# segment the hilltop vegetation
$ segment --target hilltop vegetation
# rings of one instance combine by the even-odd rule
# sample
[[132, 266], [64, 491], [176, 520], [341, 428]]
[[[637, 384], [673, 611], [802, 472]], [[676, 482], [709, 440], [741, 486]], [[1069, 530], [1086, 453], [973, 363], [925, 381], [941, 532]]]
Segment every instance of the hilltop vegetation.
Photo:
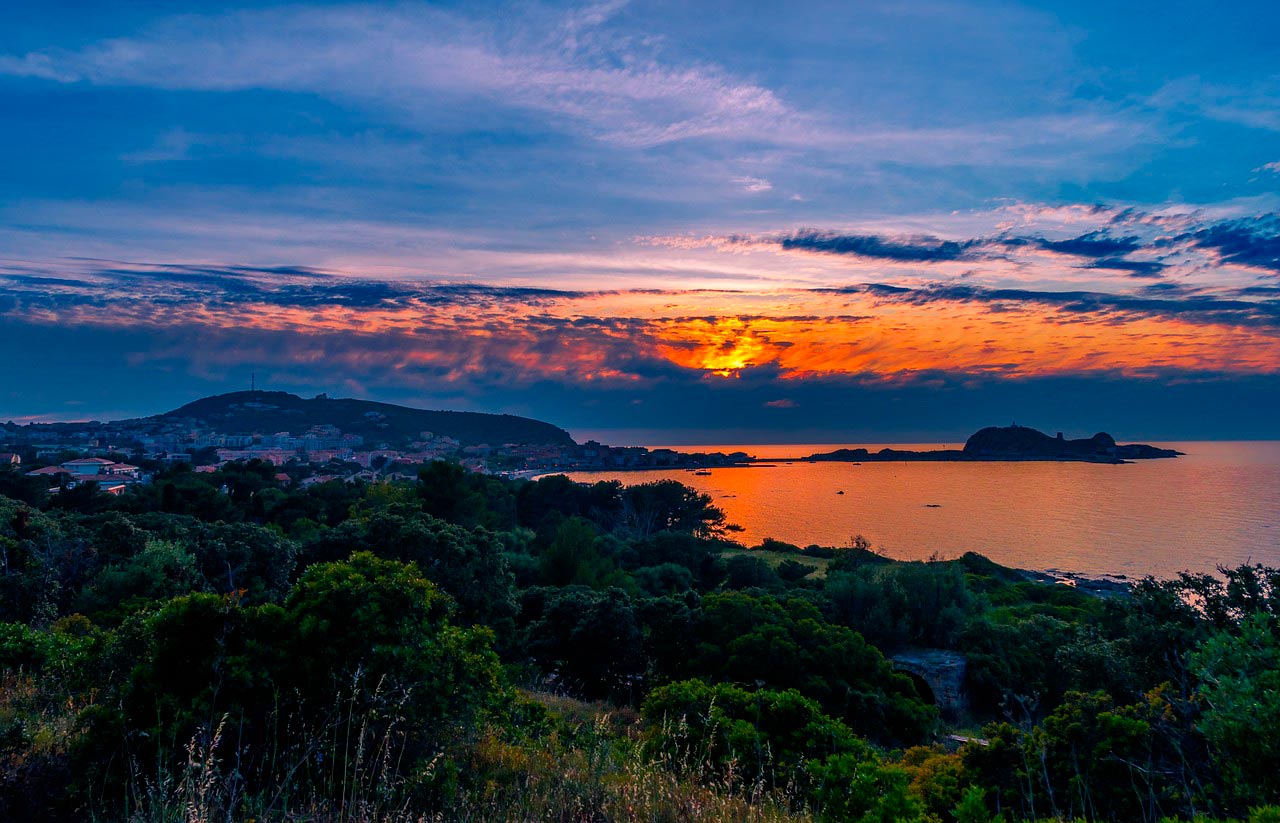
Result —
[[[1136, 584], [1126, 597], [1101, 599], [1067, 586], [1042, 584], [972, 553], [952, 561], [890, 562], [859, 539], [842, 548], [798, 547], [774, 540], [746, 550], [709, 498], [677, 483], [577, 485], [558, 475], [529, 482], [471, 474], [448, 462], [427, 465], [417, 482], [286, 487], [270, 465], [253, 462], [202, 475], [177, 467], [119, 497], [92, 494], [91, 484], [53, 500], [0, 498], [0, 819], [137, 821], [218, 820], [836, 820], [953, 823], [1004, 820], [1276, 820], [1280, 801], [1280, 571], [1256, 567]], [[941, 712], [928, 685], [895, 669], [892, 654], [927, 648], [965, 655], [967, 710]], [[2, 474], [0, 489], [20, 489], [16, 478]]]
[[331, 425], [347, 433], [360, 435], [370, 442], [383, 441], [398, 445], [420, 439], [423, 431], [455, 438], [464, 445], [517, 443], [526, 444], [568, 445], [574, 443], [569, 433], [551, 424], [524, 417], [469, 412], [431, 411], [371, 401], [320, 397], [305, 399], [289, 393], [276, 391], [243, 391], [203, 398], [166, 413], [134, 422], [154, 421], [158, 423], [182, 419], [200, 421], [204, 426], [225, 434], [244, 434], [286, 432], [300, 434], [315, 426]]

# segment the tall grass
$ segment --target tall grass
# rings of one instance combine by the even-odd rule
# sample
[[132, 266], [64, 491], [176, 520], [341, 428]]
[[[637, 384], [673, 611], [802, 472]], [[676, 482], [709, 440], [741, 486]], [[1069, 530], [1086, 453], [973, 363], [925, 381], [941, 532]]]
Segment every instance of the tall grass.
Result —
[[[130, 823], [208, 823], [249, 820], [324, 823], [422, 823], [429, 821], [559, 821], [567, 823], [606, 821], [687, 821], [767, 823], [810, 819], [793, 811], [798, 800], [726, 769], [712, 768], [706, 753], [678, 745], [652, 756], [645, 748], [635, 713], [548, 695], [534, 696], [553, 719], [542, 734], [513, 736], [510, 726], [496, 724], [450, 754], [461, 767], [442, 781], [431, 782], [444, 771], [444, 752], [423, 766], [410, 769], [405, 762], [398, 717], [382, 709], [357, 712], [349, 693], [338, 721], [293, 739], [257, 764], [228, 738], [233, 727], [226, 715], [188, 740], [177, 759], [160, 755], [155, 771], [145, 775], [135, 769], [130, 786]], [[282, 727], [292, 735], [301, 731], [295, 721]], [[663, 732], [680, 735], [678, 723]], [[436, 791], [415, 791], [428, 784]]]

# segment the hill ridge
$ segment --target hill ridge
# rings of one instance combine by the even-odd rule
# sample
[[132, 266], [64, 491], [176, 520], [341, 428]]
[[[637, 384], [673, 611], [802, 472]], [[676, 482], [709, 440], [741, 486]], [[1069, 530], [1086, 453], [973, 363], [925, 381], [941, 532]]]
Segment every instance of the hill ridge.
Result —
[[331, 398], [323, 394], [308, 399], [285, 391], [243, 390], [200, 398], [169, 411], [138, 419], [138, 422], [172, 422], [183, 419], [197, 421], [224, 434], [247, 435], [287, 432], [298, 436], [314, 426], [331, 425], [344, 432], [363, 436], [367, 442], [380, 441], [397, 444], [419, 440], [423, 432], [456, 438], [462, 445], [503, 444], [571, 445], [575, 442], [566, 430], [545, 421], [513, 415], [465, 411], [428, 410], [377, 401], [352, 398]]

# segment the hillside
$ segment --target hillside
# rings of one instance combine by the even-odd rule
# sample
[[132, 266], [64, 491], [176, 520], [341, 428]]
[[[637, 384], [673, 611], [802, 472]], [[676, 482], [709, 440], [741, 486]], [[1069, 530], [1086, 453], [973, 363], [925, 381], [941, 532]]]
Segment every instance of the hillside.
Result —
[[518, 443], [567, 445], [574, 443], [567, 431], [548, 423], [524, 417], [468, 412], [422, 410], [385, 403], [353, 399], [331, 399], [323, 396], [307, 399], [286, 392], [272, 391], [242, 391], [204, 398], [146, 420], [164, 423], [187, 419], [224, 434], [287, 433], [300, 436], [313, 426], [332, 425], [345, 432], [363, 436], [367, 443], [385, 442], [397, 445], [420, 439], [423, 431], [455, 438], [465, 445]]

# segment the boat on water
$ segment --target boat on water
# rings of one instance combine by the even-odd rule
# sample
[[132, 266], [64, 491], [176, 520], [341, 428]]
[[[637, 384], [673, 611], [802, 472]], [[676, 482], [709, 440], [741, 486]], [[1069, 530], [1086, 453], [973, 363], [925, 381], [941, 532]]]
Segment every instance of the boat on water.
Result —
[[709, 476], [713, 473], [709, 470], [702, 469], [704, 470], [697, 470], [692, 473], [698, 476]]

